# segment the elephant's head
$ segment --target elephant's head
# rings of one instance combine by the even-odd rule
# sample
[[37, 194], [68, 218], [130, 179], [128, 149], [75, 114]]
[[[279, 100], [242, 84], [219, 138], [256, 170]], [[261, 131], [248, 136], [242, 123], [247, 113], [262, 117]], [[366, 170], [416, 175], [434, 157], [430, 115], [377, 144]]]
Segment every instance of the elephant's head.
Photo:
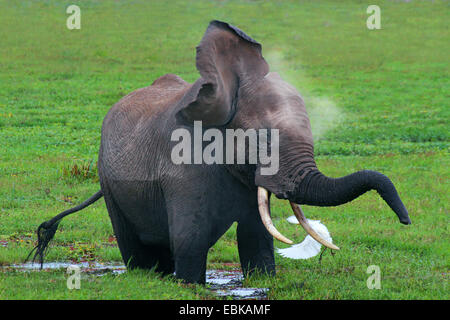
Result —
[[[357, 172], [341, 178], [331, 178], [324, 175], [319, 171], [314, 160], [313, 141], [310, 124], [303, 100], [295, 88], [284, 81], [278, 74], [269, 72], [269, 68], [261, 53], [261, 45], [237, 28], [224, 22], [212, 21], [197, 49], [196, 65], [202, 77], [196, 81], [184, 99], [177, 115], [178, 121], [191, 122], [201, 120], [204, 126], [230, 128], [279, 129], [279, 169], [276, 174], [268, 175], [261, 174], [261, 165], [237, 165], [229, 169], [245, 183], [258, 188], [259, 203], [263, 221], [271, 234], [285, 242], [290, 242], [277, 232], [270, 220], [268, 205], [268, 190], [279, 198], [289, 200], [296, 216], [308, 231], [314, 233], [309, 227], [297, 203], [318, 206], [337, 206], [348, 202], [370, 190], [376, 190], [397, 215], [402, 224], [411, 224], [408, 213], [390, 179], [379, 172], [366, 170]], [[318, 235], [311, 234], [316, 240]]]

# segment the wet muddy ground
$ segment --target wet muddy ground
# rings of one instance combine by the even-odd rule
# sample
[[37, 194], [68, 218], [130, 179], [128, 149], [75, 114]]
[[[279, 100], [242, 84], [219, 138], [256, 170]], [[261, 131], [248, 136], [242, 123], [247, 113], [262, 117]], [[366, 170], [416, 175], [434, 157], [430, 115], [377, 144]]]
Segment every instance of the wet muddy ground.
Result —
[[[243, 277], [240, 269], [233, 269], [231, 270], [208, 270], [206, 274], [206, 279], [207, 287], [220, 298], [229, 298], [237, 300], [244, 299], [267, 299], [268, 288], [247, 288], [243, 287]], [[103, 276], [109, 273], [117, 275], [126, 272], [126, 267], [122, 264], [118, 264], [91, 262], [81, 262], [77, 263], [63, 262], [48, 262], [43, 264], [43, 270], [49, 270], [66, 269], [70, 266], [78, 266], [83, 274], [90, 275]], [[20, 271], [40, 271], [40, 263], [25, 263], [1, 267], [2, 269]]]
[[240, 299], [255, 299], [259, 300], [263, 299], [267, 299], [268, 288], [243, 288], [243, 277], [241, 271], [237, 269], [234, 270], [208, 270], [206, 273], [206, 281], [210, 286], [210, 290], [214, 291], [218, 296], [225, 297], [230, 297], [237, 300]]

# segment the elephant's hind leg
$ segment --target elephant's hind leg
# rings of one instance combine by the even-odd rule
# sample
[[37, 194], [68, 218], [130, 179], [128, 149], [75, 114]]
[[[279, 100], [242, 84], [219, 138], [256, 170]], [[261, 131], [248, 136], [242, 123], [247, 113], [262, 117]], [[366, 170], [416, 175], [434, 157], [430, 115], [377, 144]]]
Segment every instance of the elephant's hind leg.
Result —
[[169, 247], [153, 244], [144, 244], [140, 239], [132, 224], [128, 222], [121, 210], [115, 203], [113, 199], [106, 194], [105, 200], [119, 247], [123, 260], [127, 267], [127, 268], [132, 269], [138, 268], [143, 269], [150, 269], [155, 268], [155, 272], [160, 272], [164, 274], [173, 274], [175, 267]]

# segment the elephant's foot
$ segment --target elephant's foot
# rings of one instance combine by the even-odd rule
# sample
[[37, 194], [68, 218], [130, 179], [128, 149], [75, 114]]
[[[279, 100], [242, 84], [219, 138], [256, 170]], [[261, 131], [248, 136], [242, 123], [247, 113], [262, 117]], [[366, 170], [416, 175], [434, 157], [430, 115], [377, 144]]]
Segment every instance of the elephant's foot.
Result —
[[275, 265], [273, 261], [270, 256], [266, 257], [253, 257], [249, 259], [241, 258], [241, 266], [244, 277], [250, 276], [254, 274], [264, 274], [269, 276], [273, 276], [276, 274]]
[[160, 273], [164, 276], [167, 275], [173, 274], [174, 270], [174, 263], [171, 256], [169, 249], [161, 246], [155, 246], [141, 245], [140, 251], [136, 251], [130, 255], [126, 262], [125, 259], [129, 256], [125, 255], [123, 256], [124, 260], [126, 264], [128, 269], [148, 269], [146, 270], [154, 269], [155, 272]]
[[194, 283], [205, 284], [206, 280], [206, 274], [207, 254], [192, 255], [194, 254], [184, 254], [175, 258], [175, 273], [177, 278], [181, 279], [185, 282], [190, 283]]
[[267, 274], [271, 276], [275, 275], [275, 265], [273, 245], [273, 238], [267, 231], [262, 224], [260, 219], [249, 219], [244, 222], [239, 222], [237, 230], [237, 235], [239, 255], [242, 269], [244, 276], [251, 275], [255, 273], [260, 273]]

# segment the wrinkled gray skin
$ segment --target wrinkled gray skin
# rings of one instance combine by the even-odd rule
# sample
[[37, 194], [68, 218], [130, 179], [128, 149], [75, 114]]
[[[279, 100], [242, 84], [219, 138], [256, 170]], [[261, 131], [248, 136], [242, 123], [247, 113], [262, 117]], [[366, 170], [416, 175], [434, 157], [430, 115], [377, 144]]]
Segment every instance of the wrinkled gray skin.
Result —
[[[410, 223], [408, 214], [391, 182], [386, 176], [374, 171], [361, 171], [339, 179], [328, 178], [320, 173], [315, 164], [310, 123], [303, 101], [298, 92], [275, 73], [270, 73], [269, 68], [261, 53], [261, 45], [236, 28], [223, 22], [212, 21], [197, 49], [196, 65], [201, 77], [193, 85], [171, 74], [160, 77], [151, 86], [137, 90], [120, 100], [108, 113], [103, 123], [98, 165], [101, 188], [124, 262], [130, 267], [151, 268], [156, 266], [156, 270], [168, 274], [175, 272], [177, 277], [189, 282], [204, 283], [208, 250], [223, 235], [233, 222], [238, 221], [237, 237], [240, 260], [244, 275], [258, 270], [275, 274], [273, 239], [262, 224], [257, 205], [257, 186], [264, 187], [279, 198], [302, 204], [321, 206], [336, 206], [350, 201], [369, 190], [376, 189], [405, 225]], [[171, 160], [171, 150], [175, 143], [170, 141], [172, 132], [179, 127], [191, 130], [194, 120], [202, 120], [203, 127], [255, 129], [278, 129], [280, 137], [280, 169], [276, 175], [261, 176], [259, 165], [175, 165]]]
[[[302, 99], [296, 90], [274, 73], [269, 73], [269, 68], [261, 54], [261, 46], [238, 29], [222, 22], [212, 21], [197, 49], [196, 65], [202, 77], [191, 85], [175, 75], [168, 74], [158, 79], [150, 86], [136, 91], [123, 98], [111, 109], [104, 120], [99, 158], [99, 171], [101, 186], [123, 258], [132, 267], [150, 268], [157, 265], [157, 270], [166, 273], [176, 272], [176, 276], [189, 282], [204, 282], [208, 249], [222, 236], [234, 221], [238, 221], [237, 236], [240, 259], [244, 274], [258, 269], [274, 274], [273, 240], [264, 227], [258, 214], [256, 186], [264, 187], [277, 196], [300, 204], [335, 206], [352, 200], [370, 189], [376, 189], [397, 214], [402, 223], [410, 223], [407, 212], [388, 178], [376, 172], [364, 171], [339, 179], [327, 178], [319, 172], [314, 161], [310, 122]], [[222, 129], [229, 128], [275, 128], [280, 130], [280, 171], [274, 176], [260, 176], [258, 165], [174, 165], [171, 160], [171, 132], [180, 127], [191, 129], [194, 120], [203, 120], [203, 125]]]

